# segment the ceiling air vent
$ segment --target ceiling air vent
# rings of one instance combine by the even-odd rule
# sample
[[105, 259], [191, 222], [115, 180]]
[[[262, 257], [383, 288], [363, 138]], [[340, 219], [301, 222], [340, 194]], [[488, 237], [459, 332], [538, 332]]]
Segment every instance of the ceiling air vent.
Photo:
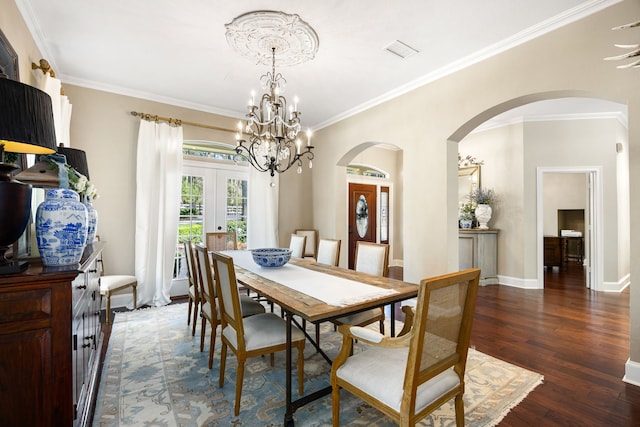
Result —
[[418, 53], [419, 51], [404, 43], [398, 40], [395, 40], [384, 48], [385, 50], [398, 56], [404, 59]]

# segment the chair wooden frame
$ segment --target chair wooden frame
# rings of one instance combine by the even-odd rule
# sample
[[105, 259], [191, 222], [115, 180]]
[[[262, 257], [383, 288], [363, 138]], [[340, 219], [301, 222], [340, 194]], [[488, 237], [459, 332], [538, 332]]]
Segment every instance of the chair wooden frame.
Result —
[[296, 229], [293, 233], [297, 235], [306, 237], [304, 248], [303, 257], [316, 258], [317, 254], [318, 246], [318, 231], [315, 229]]
[[[100, 266], [99, 289], [101, 297], [106, 297], [105, 320], [108, 325], [111, 321], [111, 297], [113, 292], [124, 288], [131, 287], [133, 295], [133, 310], [137, 309], [137, 286], [138, 284], [136, 276], [132, 275], [105, 275], [105, 270], [104, 261], [102, 257], [99, 258]], [[95, 239], [100, 242], [100, 237], [98, 234]]]
[[[234, 409], [235, 416], [239, 415], [240, 404], [244, 374], [244, 365], [247, 358], [270, 354], [272, 367], [274, 363], [274, 352], [286, 350], [286, 325], [284, 321], [273, 313], [258, 314], [247, 320], [241, 316], [240, 299], [238, 290], [234, 264], [232, 258], [217, 252], [213, 252], [212, 257], [214, 265], [215, 279], [220, 305], [222, 329], [221, 337], [222, 345], [221, 353], [219, 387], [223, 388], [225, 371], [227, 349], [230, 348], [236, 356], [238, 362], [236, 380], [236, 393]], [[245, 338], [254, 339], [256, 334], [248, 335], [245, 326], [245, 322], [250, 322], [254, 325], [274, 325], [278, 327], [277, 333], [281, 331], [281, 339], [276, 343], [271, 345], [249, 349]], [[304, 356], [305, 336], [299, 329], [293, 328], [291, 345], [297, 348], [298, 357], [297, 361], [299, 394], [303, 396], [304, 382]]]
[[[196, 257], [198, 274], [198, 278], [200, 285], [200, 294], [202, 299], [200, 312], [202, 321], [200, 343], [200, 351], [202, 352], [204, 348], [204, 342], [206, 334], [206, 322], [210, 322], [211, 328], [208, 367], [212, 368], [217, 326], [221, 323], [219, 315], [219, 301], [214, 280], [213, 266], [211, 264], [210, 253], [207, 247], [201, 244], [196, 244]], [[242, 312], [244, 316], [249, 316], [260, 313], [264, 313], [264, 307], [256, 301], [245, 295], [240, 301], [242, 308]]]
[[185, 240], [184, 242], [185, 253], [185, 257], [187, 261], [188, 279], [188, 316], [187, 323], [189, 326], [193, 318], [192, 331], [192, 336], [195, 336], [197, 318], [200, 313], [201, 296], [200, 293], [200, 284], [198, 283], [195, 263], [193, 243], [191, 240]]
[[234, 250], [237, 250], [237, 237], [235, 232], [207, 232], [205, 236], [205, 242], [206, 246], [209, 251]]
[[[344, 335], [340, 352], [333, 364], [331, 373], [333, 426], [339, 426], [340, 398], [340, 387], [345, 389], [397, 421], [400, 426], [412, 426], [449, 400], [455, 399], [456, 426], [464, 426], [464, 408], [463, 395], [465, 386], [464, 377], [480, 273], [480, 269], [471, 269], [459, 272], [421, 280], [415, 312], [411, 325], [407, 333], [396, 338], [385, 337], [369, 329], [344, 325], [338, 329]], [[390, 349], [408, 347], [401, 399], [398, 410], [376, 398], [340, 377], [340, 370], [353, 352], [353, 342], [356, 338], [360, 343]], [[422, 360], [423, 348], [430, 348], [425, 337], [430, 333], [433, 338], [442, 340], [435, 331], [444, 324], [457, 332], [457, 341], [447, 341], [450, 345], [437, 348], [442, 351], [437, 357], [431, 356], [427, 363]], [[440, 308], [431, 301], [432, 294], [449, 287], [459, 292], [454, 297], [463, 308], [451, 314], [438, 312]], [[429, 392], [435, 394], [424, 400], [432, 402], [416, 410], [417, 391], [420, 386], [437, 377], [441, 382], [446, 375], [448, 384], [442, 387], [447, 390], [437, 395], [428, 386], [422, 388], [421, 393]], [[433, 317], [438, 317], [438, 328], [428, 329], [427, 325], [437, 324]], [[367, 369], [374, 370], [376, 368], [367, 365]]]

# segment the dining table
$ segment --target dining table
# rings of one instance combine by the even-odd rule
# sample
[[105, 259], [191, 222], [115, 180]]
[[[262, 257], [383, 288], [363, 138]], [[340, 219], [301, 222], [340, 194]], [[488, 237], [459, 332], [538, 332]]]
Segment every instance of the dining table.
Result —
[[[305, 259], [292, 259], [282, 267], [271, 268], [258, 266], [253, 260], [250, 250], [221, 251], [234, 259], [237, 283], [282, 308], [286, 324], [286, 373], [284, 426], [294, 426], [294, 414], [297, 408], [331, 393], [331, 386], [326, 387], [292, 401], [292, 382], [291, 378], [292, 360], [291, 334], [295, 315], [311, 323], [330, 321], [352, 314], [387, 305], [392, 305], [390, 320], [390, 335], [395, 336], [395, 304], [416, 297], [418, 292], [418, 285], [391, 278], [373, 275], [339, 267], [321, 264]], [[327, 362], [331, 364], [331, 359], [325, 354], [311, 336], [303, 330], [306, 337]]]

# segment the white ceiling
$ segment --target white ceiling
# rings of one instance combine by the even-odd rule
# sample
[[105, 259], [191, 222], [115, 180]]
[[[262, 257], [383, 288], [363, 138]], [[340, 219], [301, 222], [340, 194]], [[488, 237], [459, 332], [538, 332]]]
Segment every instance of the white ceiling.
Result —
[[[387, 0], [274, 1], [256, 0], [215, 2], [210, 0], [192, 0], [185, 2], [170, 0], [113, 0], [98, 2], [83, 0], [15, 0], [39, 48], [62, 82], [237, 117], [243, 117], [251, 89], [260, 91], [259, 78], [269, 67], [256, 65], [232, 51], [225, 39], [225, 25], [241, 14], [256, 10], [277, 10], [298, 15], [315, 29], [319, 37], [319, 48], [315, 60], [291, 67], [276, 67], [288, 81], [286, 97], [298, 96], [304, 127], [318, 128], [343, 118], [604, 8], [619, 0], [407, 0], [391, 2]], [[398, 39], [421, 52], [403, 60], [383, 48]], [[571, 108], [603, 111], [621, 107], [617, 104], [573, 102]], [[554, 114], [548, 108], [543, 114]]]

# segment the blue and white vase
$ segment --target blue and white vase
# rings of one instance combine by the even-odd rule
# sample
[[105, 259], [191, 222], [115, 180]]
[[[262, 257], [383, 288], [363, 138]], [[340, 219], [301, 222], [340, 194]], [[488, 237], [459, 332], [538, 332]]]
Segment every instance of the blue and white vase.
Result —
[[77, 264], [81, 259], [87, 240], [87, 228], [88, 216], [86, 206], [80, 201], [78, 193], [72, 190], [59, 188], [47, 190], [44, 201], [38, 207], [36, 213], [36, 235], [37, 243], [43, 265], [48, 266], [63, 266]]
[[98, 218], [98, 214], [96, 210], [92, 204], [92, 199], [88, 197], [84, 197], [84, 203], [87, 209], [88, 217], [87, 227], [88, 231], [86, 244], [89, 245], [93, 243], [95, 239], [97, 232]]

